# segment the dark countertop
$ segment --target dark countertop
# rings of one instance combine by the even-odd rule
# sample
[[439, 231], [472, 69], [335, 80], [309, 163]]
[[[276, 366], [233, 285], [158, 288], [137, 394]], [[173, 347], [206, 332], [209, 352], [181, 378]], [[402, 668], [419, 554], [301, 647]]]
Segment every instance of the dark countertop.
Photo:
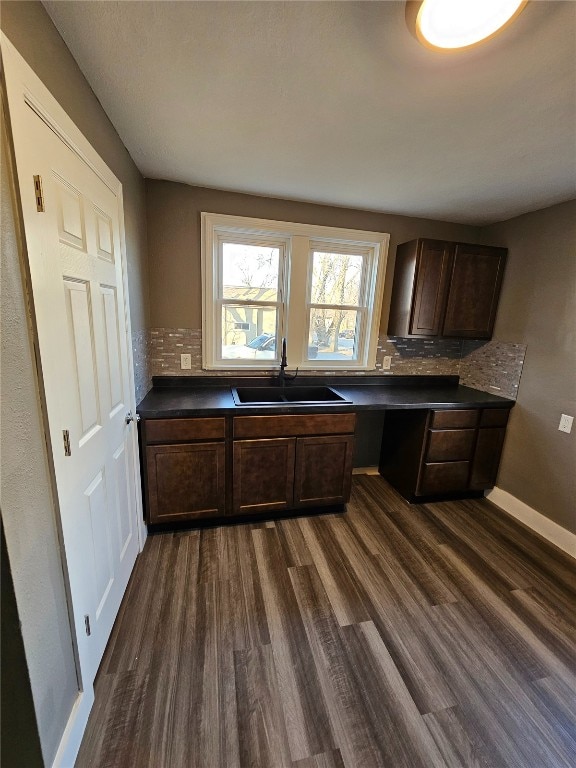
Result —
[[[175, 377], [161, 382], [155, 379], [153, 388], [138, 405], [137, 411], [142, 418], [169, 418], [224, 415], [259, 415], [294, 414], [307, 412], [338, 413], [369, 410], [402, 409], [424, 409], [443, 408], [447, 409], [493, 407], [510, 408], [515, 404], [512, 400], [458, 384], [458, 377], [419, 376], [386, 377], [366, 376], [362, 383], [355, 377], [313, 378], [313, 384], [331, 386], [352, 403], [340, 404], [252, 406], [235, 406], [230, 387], [245, 384], [247, 380], [219, 380], [215, 383]], [[269, 380], [249, 379], [249, 386], [269, 384]], [[311, 377], [300, 377], [298, 383], [310, 383]]]

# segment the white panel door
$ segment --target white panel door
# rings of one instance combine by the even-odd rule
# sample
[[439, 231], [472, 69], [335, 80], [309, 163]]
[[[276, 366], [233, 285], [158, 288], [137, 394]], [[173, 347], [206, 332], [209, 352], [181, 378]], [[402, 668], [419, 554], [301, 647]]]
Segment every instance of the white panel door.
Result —
[[[25, 218], [35, 175], [40, 176], [45, 211], [27, 214], [36, 218], [27, 238], [42, 368], [64, 543], [83, 676], [92, 681], [107, 641], [139, 549], [134, 454], [133, 423], [125, 422], [131, 398], [118, 206], [118, 198], [100, 178], [29, 106], [26, 129], [28, 149], [25, 157], [17, 157]], [[69, 433], [70, 455], [65, 455], [64, 430]], [[86, 620], [90, 625], [90, 636], [86, 632]]]

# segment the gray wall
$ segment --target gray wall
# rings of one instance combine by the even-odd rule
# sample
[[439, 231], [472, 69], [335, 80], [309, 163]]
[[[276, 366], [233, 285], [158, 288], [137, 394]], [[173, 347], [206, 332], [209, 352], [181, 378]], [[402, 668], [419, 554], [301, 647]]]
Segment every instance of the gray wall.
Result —
[[570, 435], [557, 430], [562, 412], [576, 417], [576, 200], [484, 228], [485, 241], [508, 247], [509, 253], [494, 335], [497, 340], [527, 344], [527, 351], [516, 405], [511, 414], [498, 481], [499, 486], [565, 528], [576, 533], [576, 424]]
[[[77, 685], [62, 569], [32, 346], [16, 237], [16, 214], [10, 200], [3, 147], [2, 178], [2, 412], [2, 512], [17, 602], [44, 760], [49, 765], [55, 754], [76, 695]], [[62, 39], [40, 2], [3, 2], [0, 23], [2, 30], [23, 56], [123, 184], [130, 304], [133, 332], [147, 327], [149, 314], [144, 181]]]
[[149, 311], [149, 294], [146, 249], [145, 190], [144, 181], [113, 126], [44, 8], [40, 2], [21, 2], [17, 1], [2, 2], [0, 27], [9, 39], [123, 185], [127, 259], [132, 330], [136, 331], [148, 327]]
[[480, 231], [475, 227], [388, 214], [249, 195], [191, 186], [179, 183], [146, 179], [146, 189], [150, 282], [150, 326], [155, 327], [201, 329], [200, 215], [201, 211], [321, 225], [390, 233], [390, 246], [382, 314], [381, 330], [386, 331], [389, 308], [396, 245], [419, 236], [476, 242]]

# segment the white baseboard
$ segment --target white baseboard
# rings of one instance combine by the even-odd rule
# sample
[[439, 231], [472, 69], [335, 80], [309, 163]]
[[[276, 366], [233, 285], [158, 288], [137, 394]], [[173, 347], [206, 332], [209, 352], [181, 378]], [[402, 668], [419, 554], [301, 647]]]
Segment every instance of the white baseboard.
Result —
[[51, 768], [73, 768], [75, 763], [91, 709], [94, 702], [94, 691], [92, 686], [89, 691], [80, 691], [74, 704], [58, 749]]
[[572, 557], [576, 558], [576, 535], [559, 525], [511, 494], [496, 486], [491, 491], [487, 492], [485, 497], [501, 509], [523, 523]]

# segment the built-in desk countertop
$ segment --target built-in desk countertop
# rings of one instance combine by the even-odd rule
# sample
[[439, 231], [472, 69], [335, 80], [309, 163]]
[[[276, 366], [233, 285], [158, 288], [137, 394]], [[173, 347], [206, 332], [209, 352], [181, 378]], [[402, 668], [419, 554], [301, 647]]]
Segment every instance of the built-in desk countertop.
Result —
[[512, 408], [514, 400], [460, 385], [457, 376], [302, 376], [297, 379], [297, 385], [330, 385], [351, 402], [345, 404], [281, 405], [235, 406], [230, 386], [269, 386], [274, 380], [270, 378], [178, 377], [155, 377], [153, 388], [139, 404], [137, 410], [141, 417], [145, 419], [224, 415], [262, 415], [303, 413], [307, 411], [334, 413], [356, 412], [372, 410], [411, 409]]

